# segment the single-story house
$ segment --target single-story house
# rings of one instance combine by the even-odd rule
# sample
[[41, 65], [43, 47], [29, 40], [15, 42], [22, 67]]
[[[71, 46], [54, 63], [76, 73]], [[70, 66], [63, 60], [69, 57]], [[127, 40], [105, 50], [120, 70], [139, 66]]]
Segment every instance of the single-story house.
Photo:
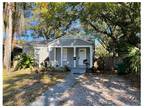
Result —
[[34, 56], [39, 66], [40, 67], [43, 62], [48, 58], [50, 64], [55, 67], [64, 67], [62, 66], [66, 65], [71, 68], [81, 68], [85, 67], [84, 63], [83, 62], [86, 58], [88, 62], [90, 67], [92, 67], [93, 63], [93, 52], [94, 52], [93, 48], [93, 44], [91, 42], [81, 39], [62, 38], [61, 38], [59, 38], [49, 42], [47, 41], [35, 42], [27, 43], [24, 48], [24, 52], [30, 52], [26, 49], [30, 46], [33, 46], [34, 50]]

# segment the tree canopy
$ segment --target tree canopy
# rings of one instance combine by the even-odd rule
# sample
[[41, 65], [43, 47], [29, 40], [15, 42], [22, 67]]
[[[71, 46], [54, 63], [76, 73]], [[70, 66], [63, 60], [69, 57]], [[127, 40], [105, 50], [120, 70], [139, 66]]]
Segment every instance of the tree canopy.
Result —
[[[140, 19], [141, 21], [140, 14], [140, 3], [136, 2], [116, 3], [96, 3], [90, 2], [72, 3], [68, 3], [62, 2], [64, 3], [41, 3], [35, 4], [36, 8], [34, 11], [35, 14], [38, 14], [39, 18], [38, 16], [39, 24], [36, 25], [31, 28], [33, 29], [44, 36], [48, 39], [52, 37], [56, 38], [64, 35], [69, 28], [71, 27], [72, 23], [78, 19], [80, 22], [82, 29], [88, 34], [94, 35], [108, 52], [113, 54], [113, 57], [118, 56], [123, 56], [125, 53], [127, 56], [127, 58], [131, 58], [127, 61], [132, 61], [134, 62], [129, 62], [129, 66], [130, 65], [135, 63], [132, 59], [136, 58], [134, 56], [129, 57], [128, 55], [136, 48], [138, 52], [140, 52]], [[140, 53], [135, 53], [138, 58], [140, 57]], [[74, 32], [76, 31], [78, 30], [74, 30]], [[34, 19], [36, 18], [35, 16]]]
[[[109, 52], [113, 53], [113, 56], [120, 56], [124, 53], [123, 52], [127, 53], [131, 53], [128, 49], [134, 48], [138, 49], [139, 52], [140, 50], [140, 24], [141, 20], [140, 15], [140, 6], [141, 6], [139, 2], [124, 2], [112, 3], [104, 2], [106, 3], [92, 2], [57, 2], [35, 2], [37, 3], [31, 2], [33, 3], [13, 3], [15, 11], [12, 11], [12, 36], [16, 33], [20, 32], [19, 28], [21, 28], [21, 30], [29, 29], [33, 30], [35, 35], [44, 37], [45, 39], [56, 38], [63, 36], [67, 33], [69, 29], [73, 32], [77, 32], [80, 30], [76, 29], [71, 30], [70, 28], [75, 21], [79, 20], [81, 27], [84, 31], [85, 33], [94, 35], [105, 48]], [[4, 15], [4, 27], [6, 28], [9, 22], [7, 16], [10, 14], [6, 13]], [[27, 16], [26, 20], [25, 20], [24, 24], [27, 24], [26, 28], [22, 28], [25, 26], [21, 26], [23, 22], [23, 20], [19, 20], [26, 17]], [[31, 14], [30, 16], [23, 10], [29, 10]], [[4, 6], [4, 11], [8, 10], [7, 7], [7, 2]], [[8, 33], [8, 31], [4, 30]]]

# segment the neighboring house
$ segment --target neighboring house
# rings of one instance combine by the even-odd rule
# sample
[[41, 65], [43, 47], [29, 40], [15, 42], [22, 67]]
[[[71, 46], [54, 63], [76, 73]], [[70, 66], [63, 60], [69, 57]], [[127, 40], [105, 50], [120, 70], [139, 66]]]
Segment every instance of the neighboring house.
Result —
[[[22, 53], [23, 49], [22, 45], [16, 43], [16, 41], [14, 41], [12, 45], [11, 58], [12, 61], [14, 60], [15, 57], [21, 53]], [[4, 40], [3, 45], [3, 59], [4, 59], [5, 45], [6, 44]], [[13, 61], [12, 63], [13, 66]]]
[[65, 65], [66, 65], [71, 68], [82, 68], [86, 65], [83, 64], [83, 60], [87, 59], [87, 60], [91, 68], [93, 64], [93, 44], [90, 42], [80, 39], [63, 38], [59, 38], [50, 42], [46, 41], [36, 42], [27, 43], [24, 48], [24, 52], [30, 52], [26, 50], [28, 46], [33, 46], [34, 48], [34, 55], [37, 62], [39, 66], [40, 67], [43, 62], [48, 58], [49, 58], [49, 62], [52, 66], [57, 67], [61, 67]]

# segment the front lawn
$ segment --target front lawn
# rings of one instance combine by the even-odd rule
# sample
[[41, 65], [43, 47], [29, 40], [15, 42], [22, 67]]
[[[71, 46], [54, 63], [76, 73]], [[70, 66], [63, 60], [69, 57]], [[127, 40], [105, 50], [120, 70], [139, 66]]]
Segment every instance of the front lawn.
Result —
[[38, 81], [34, 79], [35, 73], [36, 72], [32, 72], [28, 69], [23, 69], [23, 70], [11, 72], [12, 73], [6, 73], [4, 69], [3, 74], [3, 105], [13, 106], [14, 105], [27, 105], [36, 99], [36, 97], [40, 96], [43, 93], [50, 87], [53, 85], [54, 85], [59, 82], [63, 82], [65, 77], [68, 73], [69, 72], [48, 72], [41, 77], [40, 81]]

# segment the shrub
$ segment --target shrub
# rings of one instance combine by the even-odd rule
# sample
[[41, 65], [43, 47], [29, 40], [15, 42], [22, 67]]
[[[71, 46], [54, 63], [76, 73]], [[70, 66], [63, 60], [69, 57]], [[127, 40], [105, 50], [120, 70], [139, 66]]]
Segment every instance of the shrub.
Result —
[[31, 69], [35, 64], [34, 59], [30, 56], [25, 53], [20, 54], [22, 55], [17, 56], [16, 60], [18, 60], [18, 62], [16, 66], [15, 70], [26, 68], [30, 68]]
[[64, 70], [62, 71], [67, 72], [71, 71], [70, 70], [70, 68], [66, 65], [64, 65]]
[[138, 75], [140, 74], [140, 50], [138, 48], [134, 47], [129, 47], [128, 50], [126, 57], [123, 59], [123, 63], [119, 64], [118, 65], [118, 72], [119, 74], [123, 74], [132, 73]]
[[140, 74], [140, 50], [138, 48], [134, 47], [134, 48], [129, 49], [129, 54], [128, 55], [124, 60], [124, 62], [126, 66], [127, 70], [125, 70], [131, 72], [129, 73]]
[[48, 71], [55, 72], [69, 72], [70, 70], [70, 68], [66, 65], [63, 67], [56, 67], [50, 66], [48, 67]]

